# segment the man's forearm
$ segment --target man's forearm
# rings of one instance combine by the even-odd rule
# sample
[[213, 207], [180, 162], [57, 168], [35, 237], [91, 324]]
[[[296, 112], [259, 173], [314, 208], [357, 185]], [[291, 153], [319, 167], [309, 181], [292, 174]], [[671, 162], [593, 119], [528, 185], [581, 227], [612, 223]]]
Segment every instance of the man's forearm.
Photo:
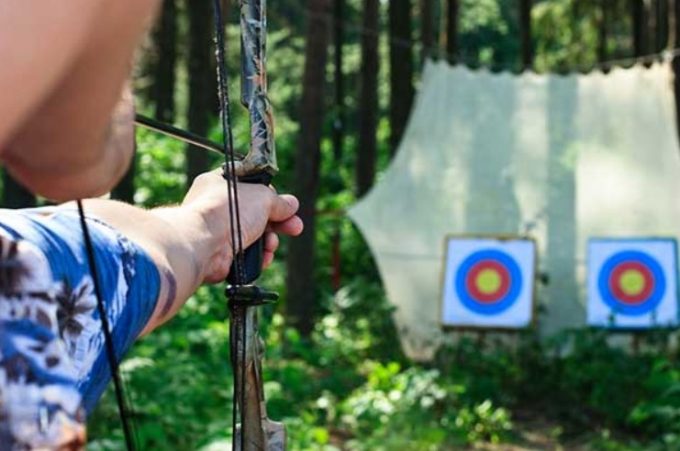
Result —
[[217, 246], [199, 217], [183, 207], [169, 207], [151, 210], [146, 210], [116, 201], [100, 199], [94, 199], [85, 201], [85, 211], [95, 215], [116, 229], [122, 234], [145, 250], [157, 265], [161, 276], [161, 291], [153, 317], [146, 331], [151, 330], [171, 318], [202, 283], [206, 270], [206, 265], [210, 262], [212, 254]]

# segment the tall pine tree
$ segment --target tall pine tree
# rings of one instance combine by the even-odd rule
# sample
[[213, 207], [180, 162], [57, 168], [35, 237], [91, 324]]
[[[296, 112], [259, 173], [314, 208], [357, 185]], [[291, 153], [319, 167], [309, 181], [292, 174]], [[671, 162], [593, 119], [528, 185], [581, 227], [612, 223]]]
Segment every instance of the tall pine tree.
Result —
[[359, 143], [356, 162], [356, 175], [357, 195], [362, 197], [373, 185], [376, 170], [377, 148], [376, 134], [378, 115], [378, 96], [377, 87], [379, 67], [378, 42], [378, 33], [369, 30], [378, 30], [380, 0], [364, 0], [363, 27], [365, 31], [362, 35], [359, 106]]
[[389, 47], [390, 73], [390, 125], [391, 129], [390, 140], [391, 153], [394, 154], [404, 133], [411, 109], [414, 95], [413, 78], [414, 74], [412, 40], [412, 5], [410, 0], [389, 0], [389, 33], [390, 43]]
[[301, 236], [291, 241], [287, 258], [287, 293], [286, 312], [290, 323], [306, 336], [312, 332], [318, 303], [315, 287], [315, 242], [316, 227], [315, 209], [319, 193], [320, 169], [320, 149], [324, 115], [324, 99], [326, 66], [331, 22], [327, 19], [330, 13], [331, 0], [309, 0], [307, 4], [309, 10], [306, 39], [305, 62], [303, 80], [303, 90], [300, 108], [300, 126], [299, 141], [296, 156], [295, 186], [294, 191], [300, 201], [299, 215], [305, 224], [305, 231]]

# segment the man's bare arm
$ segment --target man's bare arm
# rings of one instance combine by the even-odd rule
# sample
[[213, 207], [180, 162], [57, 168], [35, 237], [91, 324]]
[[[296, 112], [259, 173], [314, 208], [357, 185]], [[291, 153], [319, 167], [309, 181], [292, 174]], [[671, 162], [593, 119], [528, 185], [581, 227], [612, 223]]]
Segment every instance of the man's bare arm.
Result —
[[[144, 332], [148, 332], [171, 318], [202, 283], [222, 282], [227, 276], [232, 259], [228, 213], [228, 198], [225, 182], [219, 173], [210, 173], [199, 176], [181, 206], [145, 210], [119, 202], [100, 199], [85, 202], [85, 210], [96, 215], [143, 248], [157, 265], [161, 278], [161, 290], [153, 317]], [[266, 231], [265, 250], [265, 263], [270, 262], [278, 243], [276, 233], [298, 235], [302, 230], [302, 222], [295, 214], [299, 204], [293, 196], [277, 195], [271, 190], [263, 186], [244, 184], [239, 187], [240, 204], [243, 208], [242, 217], [244, 245], [249, 245]]]
[[[63, 200], [100, 195], [109, 191], [122, 176], [129, 164], [133, 150], [131, 136], [133, 124], [131, 114], [132, 98], [120, 104], [121, 89], [130, 72], [133, 53], [153, 14], [159, 0], [116, 0], [102, 3], [92, 19], [94, 23], [74, 60], [62, 72], [62, 78], [32, 111], [7, 142], [2, 157], [11, 173], [33, 191], [52, 199]], [[34, 60], [36, 71], [43, 70], [43, 63]], [[119, 106], [117, 116], [112, 117], [115, 106]], [[71, 2], [39, 2], [65, 4]]]

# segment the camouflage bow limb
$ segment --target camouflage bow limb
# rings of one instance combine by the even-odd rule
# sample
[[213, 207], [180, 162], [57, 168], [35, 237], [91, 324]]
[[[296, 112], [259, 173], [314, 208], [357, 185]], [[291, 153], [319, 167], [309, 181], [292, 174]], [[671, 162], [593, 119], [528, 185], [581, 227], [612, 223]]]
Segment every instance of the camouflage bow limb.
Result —
[[[275, 451], [284, 450], [286, 445], [285, 429], [281, 423], [271, 421], [267, 416], [262, 377], [262, 359], [264, 346], [258, 332], [257, 307], [277, 299], [276, 294], [265, 291], [251, 284], [259, 277], [263, 252], [263, 238], [244, 251], [240, 243], [235, 243], [235, 257], [228, 281], [230, 285], [227, 290], [230, 303], [231, 320], [230, 333], [232, 362], [235, 380], [234, 391], [234, 434], [233, 449], [237, 451]], [[240, 6], [241, 18], [241, 103], [249, 110], [250, 124], [250, 144], [248, 154], [240, 161], [227, 161], [227, 180], [232, 181], [237, 177], [240, 182], [269, 184], [277, 171], [273, 131], [273, 118], [267, 94], [266, 59], [266, 0], [241, 0]], [[235, 225], [240, 228], [238, 218]], [[237, 204], [235, 214], [239, 213]]]

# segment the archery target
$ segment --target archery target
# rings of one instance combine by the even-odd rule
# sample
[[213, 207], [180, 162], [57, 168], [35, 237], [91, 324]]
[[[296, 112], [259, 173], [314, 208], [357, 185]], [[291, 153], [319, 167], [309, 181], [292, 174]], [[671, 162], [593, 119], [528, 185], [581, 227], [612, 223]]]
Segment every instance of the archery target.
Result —
[[442, 294], [443, 300], [442, 317], [444, 326], [490, 328], [520, 328], [528, 326], [531, 322], [533, 314], [533, 295], [535, 267], [535, 242], [526, 239], [464, 238], [448, 238], [446, 245], [446, 258]]
[[677, 259], [676, 242], [672, 239], [594, 239], [589, 241], [588, 258], [588, 325], [619, 328], [648, 328], [660, 326], [672, 326], [678, 324], [677, 289]]

